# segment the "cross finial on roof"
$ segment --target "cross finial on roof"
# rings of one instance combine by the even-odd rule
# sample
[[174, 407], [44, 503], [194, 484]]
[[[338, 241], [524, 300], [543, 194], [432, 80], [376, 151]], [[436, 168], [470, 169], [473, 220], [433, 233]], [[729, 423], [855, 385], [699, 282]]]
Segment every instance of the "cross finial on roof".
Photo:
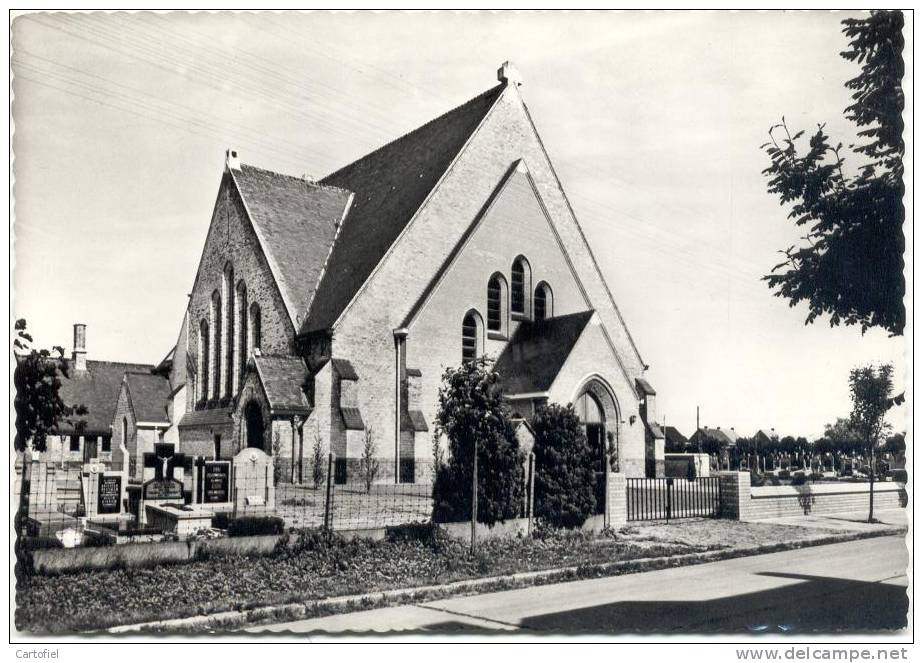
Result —
[[521, 86], [523, 82], [521, 75], [515, 65], [509, 61], [505, 61], [500, 67], [497, 72], [498, 81], [511, 85]]

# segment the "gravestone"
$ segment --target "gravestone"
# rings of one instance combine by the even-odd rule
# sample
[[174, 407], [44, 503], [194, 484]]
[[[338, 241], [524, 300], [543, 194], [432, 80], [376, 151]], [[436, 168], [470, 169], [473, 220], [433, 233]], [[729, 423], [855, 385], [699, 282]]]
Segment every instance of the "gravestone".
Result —
[[88, 520], [99, 521], [117, 521], [122, 518], [126, 501], [126, 480], [123, 472], [119, 471], [108, 470], [101, 463], [89, 463], [84, 465], [81, 475], [82, 481], [85, 513]]
[[143, 453], [143, 460], [146, 476], [153, 470], [153, 477], [145, 481], [142, 486], [138, 513], [143, 525], [147, 523], [147, 514], [146, 505], [184, 504], [183, 486], [182, 481], [176, 478], [175, 474], [177, 470], [182, 471], [186, 458], [185, 454], [175, 453], [175, 445], [167, 443], [156, 443], [154, 452]]
[[275, 507], [274, 464], [272, 457], [261, 450], [256, 448], [245, 448], [233, 458], [233, 498], [235, 511], [272, 511]]
[[199, 502], [205, 504], [225, 504], [231, 501], [231, 461], [225, 460], [202, 460], [198, 483], [198, 491], [201, 496]]

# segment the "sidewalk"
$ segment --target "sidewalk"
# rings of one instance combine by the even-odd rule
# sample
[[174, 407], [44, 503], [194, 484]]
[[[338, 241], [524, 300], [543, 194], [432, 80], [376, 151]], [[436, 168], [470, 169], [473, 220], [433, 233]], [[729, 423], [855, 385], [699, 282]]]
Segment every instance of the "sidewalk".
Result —
[[906, 509], [884, 509], [874, 511], [874, 517], [880, 523], [870, 524], [866, 522], [868, 511], [860, 512], [855, 511], [831, 514], [813, 514], [805, 516], [799, 516], [765, 519], [753, 522], [758, 522], [842, 531], [847, 532], [866, 532], [879, 531], [895, 527], [908, 527], [908, 514]]

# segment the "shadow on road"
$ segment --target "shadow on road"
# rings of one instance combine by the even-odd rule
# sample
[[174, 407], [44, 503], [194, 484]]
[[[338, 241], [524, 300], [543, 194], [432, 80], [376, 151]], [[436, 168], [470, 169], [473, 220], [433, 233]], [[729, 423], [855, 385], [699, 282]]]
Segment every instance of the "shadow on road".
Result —
[[[905, 586], [818, 576], [768, 572], [757, 575], [801, 581], [769, 590], [700, 601], [618, 601], [587, 608], [547, 613], [523, 619], [520, 624], [523, 629], [543, 632], [590, 633], [731, 633], [770, 634], [820, 632], [863, 632], [906, 628], [909, 602]], [[425, 627], [427, 632], [483, 632], [487, 631], [459, 621], [450, 620]], [[480, 617], [472, 611], [471, 617]]]

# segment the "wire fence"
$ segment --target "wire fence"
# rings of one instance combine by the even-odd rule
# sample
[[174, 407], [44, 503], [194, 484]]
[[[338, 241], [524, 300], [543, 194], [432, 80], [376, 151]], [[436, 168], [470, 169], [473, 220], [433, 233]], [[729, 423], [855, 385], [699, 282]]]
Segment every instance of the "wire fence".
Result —
[[[232, 532], [234, 521], [249, 520], [249, 525], [262, 534], [270, 518], [286, 530], [322, 528], [334, 532], [358, 531], [431, 523], [434, 517], [433, 483], [436, 471], [432, 459], [338, 459], [331, 454], [305, 474], [301, 482], [292, 481], [291, 473], [268, 462], [243, 463], [238, 460], [190, 458], [148, 469], [141, 482], [102, 464], [95, 467], [35, 462], [17, 465], [14, 497], [19, 505], [19, 535], [28, 538], [41, 538], [51, 546], [55, 537], [64, 545], [96, 545], [134, 543], [197, 536], [239, 535], [245, 528]], [[518, 516], [532, 520], [535, 506], [535, 462], [532, 456], [524, 463], [522, 501]], [[596, 514], [604, 514], [607, 497], [606, 474], [594, 473]], [[465, 484], [453, 499], [463, 503], [456, 513], [471, 514], [471, 484]]]

